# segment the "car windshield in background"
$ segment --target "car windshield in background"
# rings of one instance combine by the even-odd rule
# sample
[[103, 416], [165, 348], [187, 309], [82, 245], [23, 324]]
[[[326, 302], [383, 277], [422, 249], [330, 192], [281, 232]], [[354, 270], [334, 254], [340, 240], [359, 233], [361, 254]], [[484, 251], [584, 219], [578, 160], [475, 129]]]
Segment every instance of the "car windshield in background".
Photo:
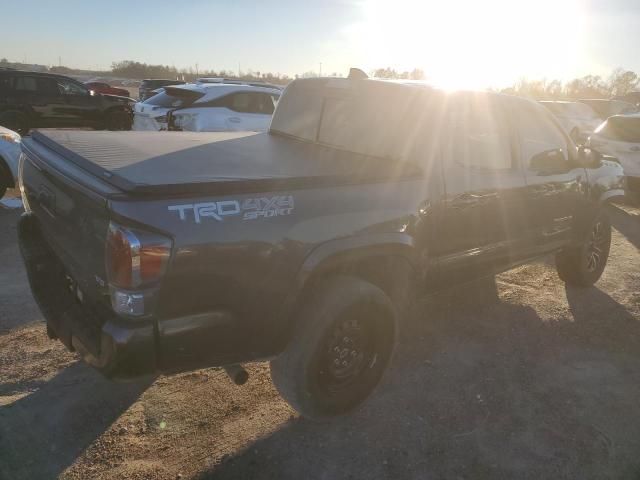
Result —
[[606, 138], [616, 141], [635, 143], [640, 143], [640, 117], [610, 117], [603, 125], [597, 133]]
[[177, 88], [165, 87], [164, 91], [157, 94], [148, 99], [143, 103], [159, 107], [174, 108], [178, 108], [190, 105], [195, 101], [203, 96], [203, 93]]

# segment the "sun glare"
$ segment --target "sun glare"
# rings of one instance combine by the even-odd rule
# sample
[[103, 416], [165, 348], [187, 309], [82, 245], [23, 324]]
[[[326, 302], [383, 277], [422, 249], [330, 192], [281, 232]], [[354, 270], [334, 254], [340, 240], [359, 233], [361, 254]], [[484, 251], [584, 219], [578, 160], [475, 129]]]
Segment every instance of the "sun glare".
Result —
[[585, 23], [583, 0], [532, 0], [528, 1], [506, 0], [461, 0], [439, 1], [399, 0], [392, 2], [369, 0], [362, 4], [363, 20], [352, 27], [348, 33], [358, 52], [370, 68], [390, 66], [397, 69], [422, 68], [430, 82], [445, 88], [475, 88], [498, 87], [509, 85], [523, 77], [564, 79], [574, 74], [582, 60]]

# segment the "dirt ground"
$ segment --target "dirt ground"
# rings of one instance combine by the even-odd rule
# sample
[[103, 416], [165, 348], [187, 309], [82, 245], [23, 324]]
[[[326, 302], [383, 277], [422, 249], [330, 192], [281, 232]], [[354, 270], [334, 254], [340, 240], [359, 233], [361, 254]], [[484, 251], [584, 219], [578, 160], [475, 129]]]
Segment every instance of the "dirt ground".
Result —
[[19, 212], [0, 209], [0, 479], [168, 479], [183, 478], [210, 479], [640, 479], [640, 210], [625, 206], [610, 208], [615, 229], [611, 260], [600, 283], [589, 289], [564, 288], [551, 266], [551, 259], [420, 300], [414, 319], [403, 326], [402, 339], [390, 373], [371, 400], [350, 416], [322, 423], [303, 420], [279, 398], [271, 382], [267, 364], [250, 365], [251, 378], [245, 387], [234, 387], [220, 370], [210, 369], [167, 377], [147, 378], [135, 383], [111, 383], [83, 364], [57, 342], [48, 340], [38, 311], [32, 300], [18, 253], [15, 225]]

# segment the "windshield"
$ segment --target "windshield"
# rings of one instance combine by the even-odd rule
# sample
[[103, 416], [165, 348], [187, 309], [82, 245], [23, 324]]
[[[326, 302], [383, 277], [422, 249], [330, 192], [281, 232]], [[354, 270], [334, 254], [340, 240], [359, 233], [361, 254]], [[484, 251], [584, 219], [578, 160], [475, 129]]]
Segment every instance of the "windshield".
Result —
[[602, 136], [602, 137], [617, 141], [633, 143], [640, 143], [640, 117], [611, 117], [595, 132]]

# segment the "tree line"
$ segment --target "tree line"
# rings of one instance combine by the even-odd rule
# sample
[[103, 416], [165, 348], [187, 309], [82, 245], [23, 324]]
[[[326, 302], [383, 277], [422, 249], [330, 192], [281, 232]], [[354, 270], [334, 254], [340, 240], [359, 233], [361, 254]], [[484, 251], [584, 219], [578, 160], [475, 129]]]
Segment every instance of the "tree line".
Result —
[[[588, 75], [565, 82], [558, 80], [532, 80], [524, 78], [517, 82], [513, 86], [497, 90], [500, 92], [533, 98], [539, 100], [601, 98], [622, 97], [639, 88], [640, 78], [635, 72], [621, 68], [616, 68], [607, 78], [597, 75]], [[409, 71], [400, 72], [388, 67], [375, 69], [371, 73], [375, 78], [394, 79], [428, 80], [428, 76], [420, 69]]]
[[236, 72], [225, 70], [197, 70], [192, 67], [181, 69], [166, 65], [155, 65], [138, 62], [130, 60], [125, 60], [112, 63], [111, 73], [116, 76], [134, 79], [157, 78], [173, 79], [191, 82], [202, 77], [239, 78], [250, 81], [260, 81], [278, 84], [287, 84], [291, 79], [286, 75], [276, 73], [248, 70], [244, 72]]
[[[635, 72], [617, 67], [607, 78], [597, 75], [588, 75], [565, 82], [558, 80], [533, 80], [524, 78], [507, 88], [499, 89], [500, 92], [533, 98], [540, 100], [594, 98], [607, 98], [623, 96], [639, 88], [640, 78]], [[289, 76], [277, 73], [254, 71], [236, 72], [225, 70], [208, 70], [198, 71], [192, 67], [179, 69], [169, 65], [155, 65], [129, 60], [113, 62], [110, 71], [97, 71], [73, 69], [65, 66], [30, 65], [9, 61], [3, 57], [0, 61], [0, 67], [7, 67], [64, 74], [92, 74], [96, 76], [110, 75], [132, 79], [159, 78], [175, 79], [190, 82], [199, 77], [239, 78], [250, 81], [261, 81], [283, 85], [292, 80]], [[412, 70], [400, 71], [388, 67], [375, 69], [370, 72], [372, 77], [386, 79], [429, 80], [428, 74], [417, 68]], [[309, 71], [293, 77], [296, 78], [306, 78], [318, 76], [316, 72]], [[341, 77], [340, 73], [332, 73], [331, 76]]]

